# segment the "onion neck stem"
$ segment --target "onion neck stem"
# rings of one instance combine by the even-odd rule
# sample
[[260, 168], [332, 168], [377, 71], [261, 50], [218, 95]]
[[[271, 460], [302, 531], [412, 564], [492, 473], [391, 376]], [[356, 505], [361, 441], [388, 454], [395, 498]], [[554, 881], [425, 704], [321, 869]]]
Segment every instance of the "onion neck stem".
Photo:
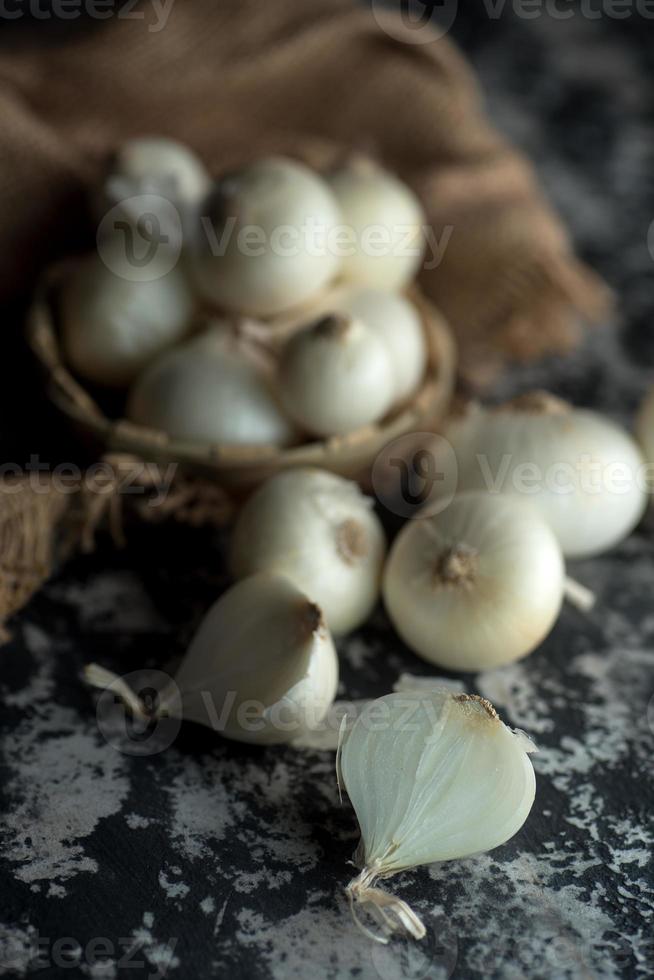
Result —
[[582, 612], [587, 613], [593, 609], [596, 602], [596, 595], [588, 588], [570, 577], [566, 577], [564, 584], [564, 595], [567, 601], [573, 606]]

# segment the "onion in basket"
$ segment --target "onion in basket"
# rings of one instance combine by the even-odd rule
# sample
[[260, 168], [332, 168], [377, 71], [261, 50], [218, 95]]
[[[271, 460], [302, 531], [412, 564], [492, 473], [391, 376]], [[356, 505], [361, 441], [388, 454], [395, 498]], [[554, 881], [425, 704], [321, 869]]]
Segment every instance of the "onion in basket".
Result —
[[344, 221], [351, 233], [353, 245], [352, 253], [344, 258], [343, 275], [345, 279], [360, 284], [387, 290], [400, 290], [407, 286], [417, 273], [424, 255], [425, 239], [423, 229], [427, 220], [421, 203], [411, 189], [396, 177], [368, 159], [357, 158], [328, 175], [328, 179], [342, 212]]
[[395, 380], [390, 352], [382, 339], [362, 321], [346, 315], [329, 314], [293, 335], [283, 352], [280, 365], [280, 390], [285, 409], [300, 427], [310, 433], [320, 436], [343, 435], [381, 419], [392, 405], [395, 393]]
[[191, 260], [199, 291], [206, 301], [225, 309], [261, 316], [275, 315], [308, 301], [329, 283], [339, 271], [340, 259], [328, 246], [327, 235], [342, 222], [338, 205], [325, 181], [302, 164], [282, 158], [270, 158], [261, 160], [221, 180], [205, 204], [206, 212], [202, 217], [203, 236]]
[[155, 356], [181, 340], [188, 331], [194, 309], [194, 301], [191, 290], [180, 268], [171, 269], [162, 275], [136, 282], [117, 273], [125, 259], [116, 242], [116, 262], [106, 263], [96, 253], [83, 261], [65, 281], [59, 294], [63, 344], [68, 362], [79, 375], [90, 381], [107, 386], [127, 386]]
[[286, 445], [294, 439], [293, 427], [285, 418], [276, 401], [268, 372], [226, 328], [217, 327], [157, 359], [138, 380], [130, 393], [127, 414], [131, 421], [149, 428], [162, 430], [174, 439], [192, 442], [231, 445]]

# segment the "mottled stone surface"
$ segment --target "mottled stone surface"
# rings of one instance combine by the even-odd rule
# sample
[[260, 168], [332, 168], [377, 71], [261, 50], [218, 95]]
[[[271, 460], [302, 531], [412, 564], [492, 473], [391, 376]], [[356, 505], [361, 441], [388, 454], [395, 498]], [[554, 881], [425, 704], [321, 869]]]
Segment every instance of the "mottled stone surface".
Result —
[[[148, 528], [134, 532], [127, 552], [115, 556], [106, 545], [91, 559], [80, 559], [47, 586], [14, 625], [14, 640], [1, 654], [0, 975], [83, 976], [99, 979], [156, 976], [194, 980], [229, 975], [247, 980], [357, 977], [366, 980], [460, 977], [542, 978], [645, 977], [654, 973], [652, 845], [652, 750], [654, 723], [654, 524], [652, 520], [612, 554], [574, 566], [574, 575], [598, 592], [598, 607], [588, 616], [567, 607], [551, 636], [533, 656], [518, 665], [463, 680], [467, 690], [490, 698], [507, 720], [536, 739], [537, 800], [528, 823], [511, 842], [489, 855], [402, 874], [393, 886], [425, 918], [430, 934], [421, 946], [376, 946], [354, 929], [342, 891], [357, 836], [352, 810], [339, 805], [331, 754], [252, 749], [227, 743], [211, 732], [187, 725], [165, 753], [125, 755], [102, 738], [91, 697], [78, 678], [80, 669], [91, 658], [124, 673], [145, 666], [167, 668], [182, 651], [194, 624], [225, 583], [219, 543], [206, 534]], [[647, 23], [584, 18], [519, 20], [508, 6], [501, 20], [459, 18], [454, 28], [481, 74], [493, 119], [535, 159], [547, 193], [569, 221], [581, 251], [608, 277], [620, 295], [623, 320], [594, 333], [573, 358], [515, 372], [498, 395], [544, 384], [580, 403], [598, 405], [626, 423], [654, 372], [653, 261], [647, 247], [648, 225], [654, 216], [651, 29]], [[385, 693], [401, 671], [429, 673], [394, 637], [381, 610], [365, 630], [341, 645], [344, 695], [355, 698]]]

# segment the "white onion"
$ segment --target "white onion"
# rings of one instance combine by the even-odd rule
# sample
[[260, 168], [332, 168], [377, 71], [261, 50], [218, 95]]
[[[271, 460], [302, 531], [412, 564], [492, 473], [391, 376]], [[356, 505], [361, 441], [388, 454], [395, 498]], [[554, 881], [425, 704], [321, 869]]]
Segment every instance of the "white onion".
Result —
[[378, 598], [386, 544], [383, 529], [372, 508], [372, 501], [363, 495], [357, 485], [338, 476], [318, 469], [302, 468], [279, 473], [266, 481], [243, 506], [234, 530], [231, 549], [231, 567], [237, 578], [259, 571], [276, 572], [289, 578], [320, 606], [332, 631], [341, 634], [354, 630], [368, 618]]
[[[106, 386], [121, 386], [129, 384], [155, 356], [181, 340], [189, 330], [194, 307], [193, 295], [183, 274], [177, 267], [156, 278], [151, 267], [152, 278], [142, 281], [132, 281], [113, 271], [95, 254], [81, 263], [63, 285], [60, 296], [60, 308], [63, 344], [67, 360], [75, 371], [86, 379]], [[117, 249], [115, 269], [119, 269], [124, 258]]]
[[294, 440], [294, 431], [276, 402], [269, 377], [231, 338], [227, 330], [215, 329], [181, 347], [167, 353], [153, 363], [139, 379], [131, 391], [127, 408], [127, 417], [135, 423], [165, 432], [176, 439], [227, 445], [285, 445]]
[[127, 141], [116, 153], [111, 170], [105, 181], [99, 203], [101, 209], [99, 235], [101, 240], [114, 231], [119, 221], [123, 224], [123, 230], [132, 229], [131, 237], [143, 252], [144, 241], [153, 240], [157, 249], [168, 250], [175, 260], [185, 245], [195, 241], [198, 233], [200, 204], [206, 197], [212, 185], [209, 175], [202, 163], [189, 148], [173, 140], [157, 137], [146, 137]]
[[344, 258], [342, 275], [345, 279], [359, 284], [390, 291], [403, 289], [413, 280], [421, 264], [425, 248], [424, 227], [427, 221], [421, 203], [411, 189], [396, 177], [369, 160], [355, 160], [328, 175], [328, 180], [340, 207], [345, 224], [351, 231], [355, 245], [353, 253]]
[[[346, 889], [354, 912], [356, 902], [377, 916], [386, 933], [404, 931], [419, 939], [425, 935], [424, 925], [406, 903], [373, 886], [376, 879], [389, 877], [403, 870], [435, 862], [467, 857], [499, 846], [516, 834], [528, 817], [535, 797], [535, 775], [528, 753], [536, 749], [523, 734], [516, 735], [504, 725], [489, 702], [476, 696], [438, 690], [387, 695], [365, 707], [345, 739], [337, 766], [359, 822], [362, 838], [354, 859], [361, 872]], [[373, 937], [387, 942], [387, 935]]]
[[382, 419], [394, 400], [395, 389], [392, 360], [384, 341], [361, 321], [345, 315], [330, 314], [298, 332], [289, 340], [281, 356], [279, 371], [281, 397], [286, 411], [301, 428], [314, 435], [322, 436], [343, 435]]
[[484, 670], [512, 662], [530, 653], [549, 633], [560, 612], [564, 594], [565, 574], [561, 551], [555, 537], [539, 513], [526, 502], [475, 492], [460, 494], [442, 513], [407, 523], [394, 543], [384, 573], [383, 592], [385, 604], [396, 630], [410, 648], [427, 661], [446, 669], [466, 671]]
[[220, 182], [207, 203], [207, 239], [195, 257], [195, 274], [199, 290], [207, 301], [230, 310], [264, 316], [280, 313], [309, 300], [330, 282], [338, 272], [340, 260], [328, 246], [326, 235], [341, 222], [338, 206], [327, 184], [317, 175], [302, 164], [281, 158], [268, 158], [256, 163]]
[[445, 433], [455, 450], [459, 466], [458, 485], [461, 490], [480, 489], [526, 497], [536, 504], [556, 535], [565, 555], [569, 557], [586, 557], [604, 552], [628, 536], [640, 520], [646, 505], [646, 495], [642, 480], [643, 458], [634, 440], [612, 421], [592, 411], [576, 408], [546, 393], [534, 392], [497, 409], [474, 409], [449, 425]]
[[314, 315], [343, 314], [359, 320], [375, 332], [384, 343], [390, 355], [395, 381], [395, 401], [401, 402], [415, 392], [425, 372], [427, 364], [427, 346], [424, 325], [419, 312], [409, 299], [401, 295], [384, 290], [355, 286], [341, 286], [329, 292], [317, 301], [313, 310]]
[[[285, 578], [269, 575], [258, 575], [240, 582], [223, 595], [206, 614], [171, 685], [161, 693], [155, 717], [171, 716], [212, 727], [226, 737], [237, 741], [265, 744], [291, 742], [320, 725], [335, 697], [338, 681], [338, 661], [332, 640], [319, 608]], [[112, 687], [139, 718], [147, 717], [146, 708], [120, 678], [96, 665], [89, 665], [84, 672], [87, 680], [93, 687]]]
[[157, 192], [173, 201], [177, 200], [197, 205], [211, 189], [211, 179], [203, 164], [190, 148], [172, 139], [161, 137], [143, 137], [129, 140], [121, 146], [116, 155], [112, 170], [113, 175], [124, 179], [130, 183], [135, 193], [143, 193], [145, 187], [151, 192]]

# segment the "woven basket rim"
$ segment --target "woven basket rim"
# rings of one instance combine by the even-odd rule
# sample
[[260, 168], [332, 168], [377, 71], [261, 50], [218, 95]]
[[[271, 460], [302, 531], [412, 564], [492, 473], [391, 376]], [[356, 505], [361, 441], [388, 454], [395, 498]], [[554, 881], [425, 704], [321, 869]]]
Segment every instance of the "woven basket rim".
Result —
[[82, 257], [57, 263], [46, 270], [36, 291], [27, 318], [27, 335], [30, 346], [46, 375], [48, 397], [67, 418], [90, 433], [110, 450], [130, 453], [138, 457], [166, 458], [191, 467], [198, 467], [248, 482], [248, 473], [254, 474], [264, 468], [272, 470], [302, 465], [313, 465], [340, 470], [339, 462], [355, 461], [358, 455], [363, 461], [400, 436], [437, 422], [446, 412], [453, 392], [456, 372], [456, 347], [451, 331], [442, 316], [415, 286], [405, 292], [420, 312], [428, 343], [428, 367], [420, 386], [410, 399], [379, 422], [356, 430], [346, 435], [303, 443], [286, 448], [270, 445], [242, 446], [199, 443], [171, 438], [166, 433], [137, 425], [125, 419], [111, 419], [65, 363], [59, 340], [52, 299], [58, 285], [79, 261], [84, 261]]

